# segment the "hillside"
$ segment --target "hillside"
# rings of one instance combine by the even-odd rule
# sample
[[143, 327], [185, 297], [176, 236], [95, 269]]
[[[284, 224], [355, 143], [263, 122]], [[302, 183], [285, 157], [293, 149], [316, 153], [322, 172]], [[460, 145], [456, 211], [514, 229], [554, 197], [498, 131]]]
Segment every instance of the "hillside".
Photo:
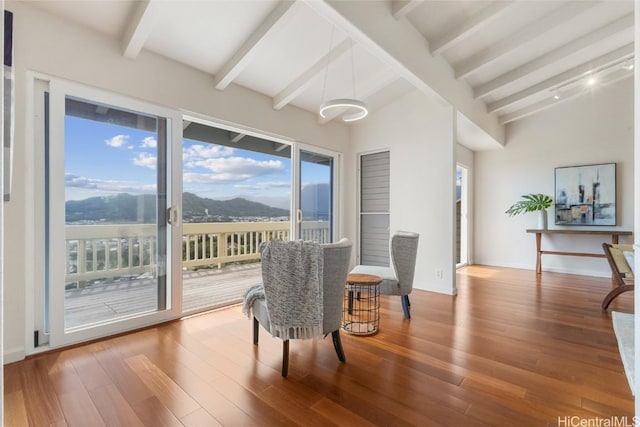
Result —
[[220, 201], [207, 198], [202, 198], [192, 193], [186, 192], [183, 195], [183, 214], [184, 218], [204, 216], [207, 208], [209, 215], [222, 216], [249, 217], [272, 217], [289, 216], [289, 210], [271, 207], [261, 203], [251, 201], [241, 198]]
[[[104, 222], [108, 223], [129, 222], [136, 222], [151, 223], [156, 221], [156, 200], [155, 195], [133, 195], [125, 193], [104, 197], [94, 197], [82, 200], [66, 201], [66, 223], [89, 222]], [[208, 218], [233, 217], [274, 217], [289, 216], [289, 210], [277, 208], [239, 198], [221, 201], [203, 198], [191, 193], [183, 193], [183, 218], [188, 222], [204, 221]]]

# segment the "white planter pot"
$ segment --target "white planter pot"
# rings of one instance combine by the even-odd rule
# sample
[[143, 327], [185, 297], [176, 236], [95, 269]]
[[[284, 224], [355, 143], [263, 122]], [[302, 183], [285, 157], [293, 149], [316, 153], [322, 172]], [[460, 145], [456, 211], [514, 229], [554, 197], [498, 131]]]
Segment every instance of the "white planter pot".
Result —
[[542, 211], [538, 211], [538, 222], [537, 229], [546, 230], [548, 225], [547, 216], [547, 211], [545, 210], [540, 210]]

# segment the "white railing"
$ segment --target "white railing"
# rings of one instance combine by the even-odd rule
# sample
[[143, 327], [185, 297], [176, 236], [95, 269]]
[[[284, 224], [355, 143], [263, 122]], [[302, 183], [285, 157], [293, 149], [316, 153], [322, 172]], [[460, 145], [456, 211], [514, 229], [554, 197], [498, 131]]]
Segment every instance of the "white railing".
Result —
[[275, 239], [289, 240], [289, 222], [250, 222], [248, 223], [183, 223], [182, 251], [183, 257], [183, 267], [190, 268], [215, 265], [220, 266], [226, 263], [241, 261], [259, 260], [259, 244]]
[[69, 225], [65, 227], [66, 283], [92, 280], [109, 277], [140, 274], [154, 271], [156, 262], [155, 258], [156, 252], [155, 248], [157, 227], [153, 224], [142, 225]]
[[[66, 225], [66, 283], [82, 283], [86, 281], [121, 276], [133, 276], [145, 273], [154, 273], [156, 265], [156, 236], [157, 228], [153, 223], [142, 225]], [[260, 243], [275, 239], [289, 240], [290, 222], [235, 222], [233, 223], [184, 223], [182, 241], [182, 262], [184, 268], [217, 267], [234, 262], [259, 260], [259, 249]], [[328, 243], [331, 239], [329, 223], [325, 221], [302, 221], [302, 239]]]

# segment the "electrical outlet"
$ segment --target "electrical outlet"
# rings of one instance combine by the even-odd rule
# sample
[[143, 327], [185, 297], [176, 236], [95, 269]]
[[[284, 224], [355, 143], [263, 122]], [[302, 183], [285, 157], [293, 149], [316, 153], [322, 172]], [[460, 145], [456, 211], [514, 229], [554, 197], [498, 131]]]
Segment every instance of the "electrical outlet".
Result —
[[443, 270], [441, 269], [436, 269], [436, 278], [441, 280], [443, 277]]

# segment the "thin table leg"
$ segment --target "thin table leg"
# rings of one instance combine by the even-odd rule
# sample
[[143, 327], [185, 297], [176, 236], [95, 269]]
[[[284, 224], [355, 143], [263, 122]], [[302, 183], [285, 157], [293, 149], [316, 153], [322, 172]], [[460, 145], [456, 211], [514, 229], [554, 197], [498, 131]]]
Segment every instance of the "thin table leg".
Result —
[[541, 239], [542, 233], [535, 233], [536, 235], [536, 251], [537, 255], [536, 262], [536, 274], [541, 274], [542, 270], [541, 269]]

